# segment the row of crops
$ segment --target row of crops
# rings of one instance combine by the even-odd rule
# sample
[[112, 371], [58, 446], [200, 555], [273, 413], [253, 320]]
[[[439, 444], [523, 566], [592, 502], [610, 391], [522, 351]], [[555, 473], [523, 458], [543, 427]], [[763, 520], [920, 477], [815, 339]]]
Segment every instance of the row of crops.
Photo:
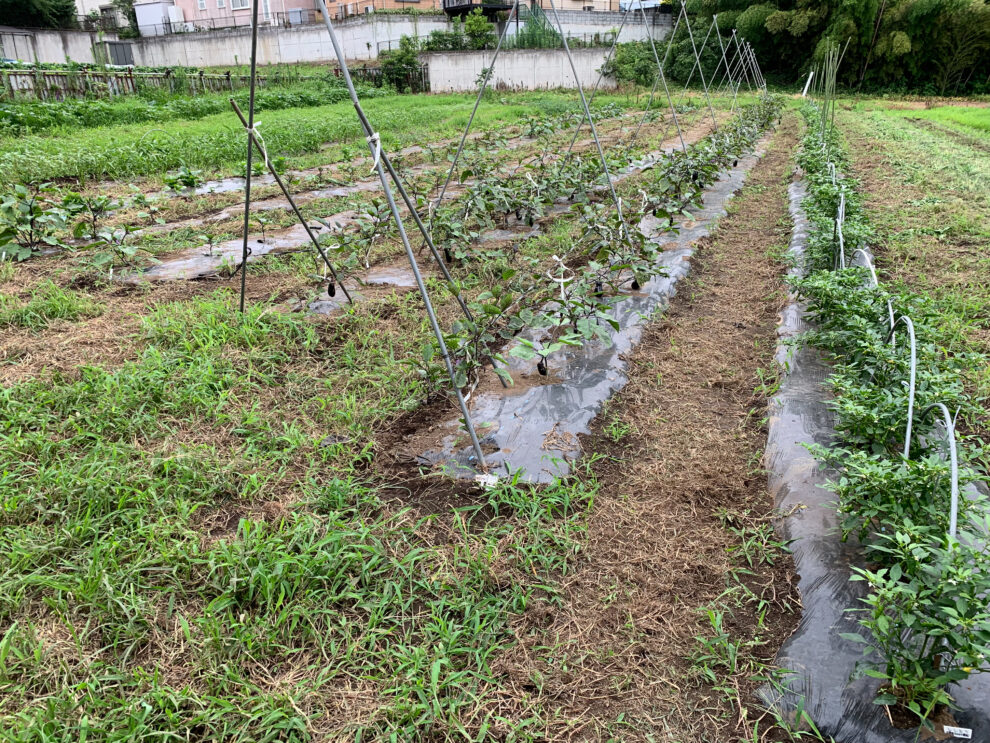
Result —
[[842, 636], [864, 648], [864, 673], [882, 682], [876, 703], [904, 707], [927, 724], [937, 710], [952, 703], [951, 684], [986, 670], [990, 647], [990, 558], [985, 547], [990, 528], [987, 501], [972, 484], [981, 479], [978, 442], [963, 433], [986, 411], [967, 393], [968, 383], [987, 359], [954, 351], [953, 337], [926, 297], [878, 284], [869, 247], [873, 235], [854, 181], [843, 173], [849, 165], [838, 132], [830, 125], [828, 105], [810, 106], [804, 111], [808, 128], [799, 159], [809, 188], [804, 204], [811, 226], [806, 257], [808, 274], [796, 283], [816, 327], [806, 340], [826, 352], [834, 366], [828, 379], [836, 438], [831, 446], [813, 446], [813, 453], [836, 473], [830, 485], [837, 496], [843, 539], [857, 539], [864, 552], [866, 567], [854, 567], [852, 579], [869, 587], [857, 614], [863, 631]]
[[[594, 339], [607, 343], [616, 322], [610, 311], [622, 291], [637, 289], [656, 273], [661, 246], [649, 239], [638, 227], [646, 216], [653, 218], [656, 231], [675, 231], [677, 217], [698, 206], [705, 189], [752, 144], [779, 115], [779, 101], [766, 97], [687, 150], [676, 151], [657, 161], [640, 181], [623, 190], [621, 213], [611, 202], [597, 199], [607, 186], [596, 152], [556, 160], [540, 155], [519, 173], [492, 172], [471, 184], [460, 197], [435, 212], [434, 238], [448, 259], [464, 266], [488, 287], [468, 302], [471, 317], [459, 319], [445, 339], [456, 361], [458, 386], [473, 387], [492, 350], [526, 330], [547, 330], [551, 341], [544, 344], [523, 339], [511, 349], [513, 355], [536, 360], [538, 373], [547, 374], [547, 356], [565, 346], [579, 346]], [[531, 225], [559, 203], [574, 203], [579, 226], [569, 239], [558, 244], [552, 256], [539, 256], [523, 249], [508, 263], [488, 255], [477, 238], [483, 231], [514, 222]], [[642, 153], [613, 152], [607, 157], [610, 170], [618, 173], [642, 164]], [[504, 359], [496, 354], [496, 366], [504, 376]], [[455, 292], [465, 285], [455, 284]]]

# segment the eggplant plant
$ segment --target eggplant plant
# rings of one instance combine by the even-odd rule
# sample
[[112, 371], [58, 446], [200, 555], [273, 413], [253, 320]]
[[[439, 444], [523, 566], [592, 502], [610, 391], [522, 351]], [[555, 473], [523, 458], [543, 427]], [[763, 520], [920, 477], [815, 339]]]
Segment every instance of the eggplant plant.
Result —
[[437, 247], [442, 250], [447, 263], [468, 260], [474, 253], [470, 246], [475, 243], [480, 233], [470, 226], [469, 218], [465, 217], [460, 209], [452, 207], [443, 207], [434, 215], [432, 236]]
[[533, 341], [523, 338], [518, 339], [518, 343], [508, 352], [512, 356], [526, 361], [537, 359], [536, 369], [539, 375], [544, 377], [549, 376], [548, 357], [566, 347], [581, 346], [583, 339], [579, 334], [563, 334], [553, 341], [547, 342]]
[[47, 199], [46, 195], [53, 192], [52, 184], [42, 184], [29, 188], [23, 185], [15, 185], [11, 191], [0, 194], [0, 254], [4, 259], [22, 261], [45, 247], [62, 247], [62, 243], [57, 237], [57, 232], [65, 227], [67, 216], [64, 210]]
[[[342, 281], [354, 276], [363, 268], [358, 252], [348, 243], [341, 240], [341, 236], [338, 230], [334, 230], [328, 223], [322, 220], [317, 220], [329, 230], [319, 235], [318, 240], [333, 265], [338, 279]], [[330, 276], [325, 262], [317, 252], [313, 251], [312, 255], [316, 266], [316, 272], [310, 275], [316, 284], [323, 286], [325, 283], [328, 296], [332, 298], [336, 296], [337, 285], [334, 279]]]
[[74, 226], [72, 230], [73, 237], [80, 239], [85, 238], [97, 240], [103, 218], [108, 214], [121, 207], [120, 203], [105, 195], [100, 194], [91, 196], [86, 196], [79, 193], [70, 191], [63, 196], [62, 205], [68, 219], [81, 218]]
[[371, 254], [375, 246], [391, 233], [392, 227], [391, 211], [384, 198], [373, 198], [370, 202], [360, 204], [353, 228], [339, 235], [341, 246], [359, 255], [361, 264], [366, 268], [370, 268]]
[[108, 273], [111, 278], [115, 269], [122, 266], [127, 267], [135, 265], [139, 255], [150, 258], [150, 253], [136, 245], [129, 243], [129, 236], [136, 231], [134, 227], [126, 225], [121, 228], [114, 229], [104, 228], [99, 231], [96, 237], [97, 241], [87, 248], [81, 262], [87, 267], [99, 274]]
[[163, 180], [167, 188], [175, 192], [179, 192], [188, 189], [194, 188], [203, 182], [202, 171], [191, 169], [183, 164], [178, 170], [173, 173], [169, 173], [164, 176]]

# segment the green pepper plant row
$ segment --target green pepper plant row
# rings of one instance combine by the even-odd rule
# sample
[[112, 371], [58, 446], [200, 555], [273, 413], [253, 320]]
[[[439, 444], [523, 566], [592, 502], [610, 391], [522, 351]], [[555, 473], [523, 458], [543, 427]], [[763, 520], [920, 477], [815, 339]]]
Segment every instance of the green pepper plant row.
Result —
[[[941, 402], [964, 422], [986, 413], [965, 393], [964, 378], [987, 363], [986, 357], [950, 352], [951, 340], [928, 299], [905, 290], [893, 292], [874, 285], [863, 267], [834, 268], [837, 243], [835, 220], [841, 192], [846, 212], [842, 230], [846, 257], [868, 246], [872, 234], [851, 178], [834, 178], [830, 162], [841, 171], [846, 158], [834, 129], [822, 135], [816, 125], [817, 109], [809, 105], [804, 112], [809, 125], [799, 160], [809, 187], [804, 205], [810, 225], [806, 275], [795, 282], [816, 328], [804, 340], [824, 350], [834, 362], [827, 384], [831, 392], [837, 440], [832, 447], [813, 447], [813, 453], [838, 473], [830, 484], [837, 496], [843, 537], [856, 536], [864, 549], [867, 568], [854, 568], [853, 580], [864, 581], [869, 589], [859, 620], [865, 631], [843, 636], [864, 646], [866, 674], [884, 681], [877, 704], [904, 706], [926, 724], [938, 707], [953, 703], [947, 685], [986, 670], [990, 646], [990, 558], [984, 546], [990, 525], [986, 498], [960, 498], [958, 530], [955, 537], [948, 535], [951, 491], [950, 466], [931, 444], [944, 435], [925, 413]], [[913, 319], [917, 351], [916, 397], [910, 429], [907, 424], [910, 354], [902, 326], [893, 343], [889, 304], [895, 315]], [[986, 476], [978, 470], [979, 443], [960, 435], [957, 447], [963, 486]]]

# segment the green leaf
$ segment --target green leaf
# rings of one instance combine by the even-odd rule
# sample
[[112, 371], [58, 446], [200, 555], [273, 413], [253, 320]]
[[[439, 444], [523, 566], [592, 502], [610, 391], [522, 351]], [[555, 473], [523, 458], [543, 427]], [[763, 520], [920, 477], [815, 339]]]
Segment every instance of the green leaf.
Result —
[[868, 644], [868, 641], [861, 635], [857, 633], [839, 633], [839, 636], [842, 638], [852, 642], [864, 644]]

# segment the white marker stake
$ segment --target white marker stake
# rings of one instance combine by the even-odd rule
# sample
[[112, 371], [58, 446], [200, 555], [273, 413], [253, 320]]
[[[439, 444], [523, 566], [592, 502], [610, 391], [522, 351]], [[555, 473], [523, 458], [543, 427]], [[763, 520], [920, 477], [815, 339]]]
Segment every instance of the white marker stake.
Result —
[[803, 91], [802, 94], [802, 98], [806, 97], [806, 96], [814, 74], [814, 70], [809, 71], [809, 76]]

